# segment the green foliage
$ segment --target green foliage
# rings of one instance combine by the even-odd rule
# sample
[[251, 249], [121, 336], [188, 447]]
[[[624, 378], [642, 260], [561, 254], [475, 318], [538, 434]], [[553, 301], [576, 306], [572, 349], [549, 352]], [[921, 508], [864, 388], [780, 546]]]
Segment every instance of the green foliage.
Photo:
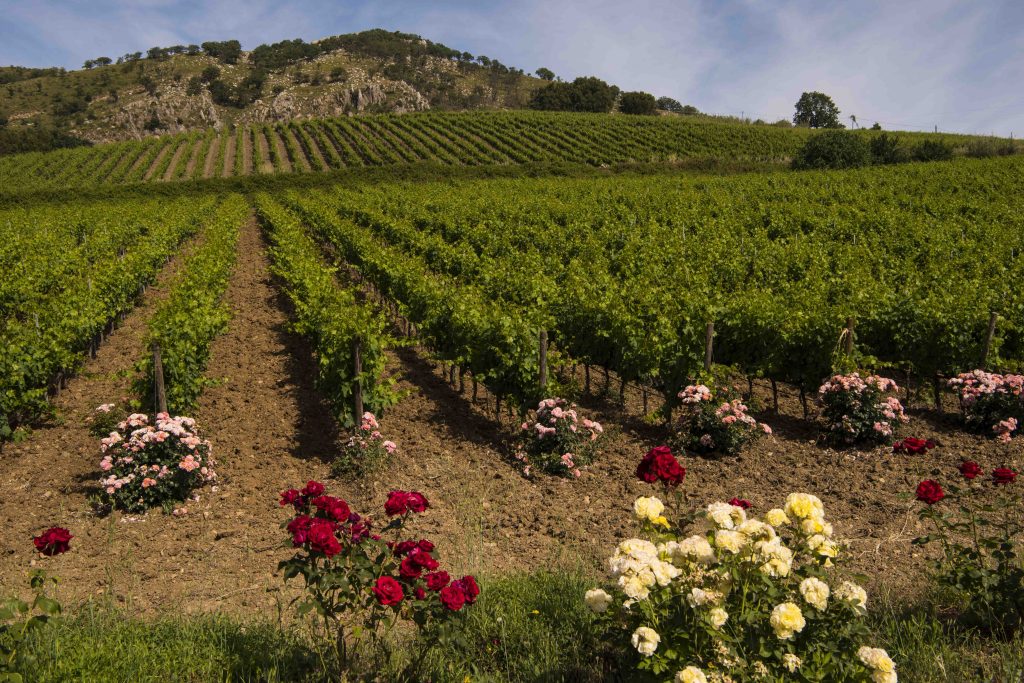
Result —
[[872, 137], [869, 144], [870, 148], [872, 163], [877, 164], [883, 164], [902, 163], [910, 160], [910, 154], [900, 143], [900, 137], [886, 133]]
[[653, 95], [643, 92], [626, 92], [621, 95], [619, 102], [619, 111], [624, 114], [643, 115], [652, 115], [656, 113], [657, 108], [657, 104]]
[[[369, 306], [358, 304], [355, 290], [341, 288], [333, 271], [326, 267], [317, 247], [303, 230], [294, 216], [267, 196], [259, 196], [257, 202], [259, 216], [270, 237], [272, 269], [294, 309], [296, 331], [310, 339], [317, 358], [317, 388], [331, 401], [338, 423], [347, 427], [358, 425], [361, 415], [354, 415], [354, 383], [360, 381], [365, 409], [379, 415], [399, 398], [391, 381], [385, 378], [386, 350], [393, 342], [386, 330], [386, 319]], [[362, 371], [357, 378], [354, 366], [354, 344], [357, 338], [360, 344]]]
[[199, 76], [194, 76], [188, 80], [185, 91], [186, 95], [194, 96], [202, 93], [203, 81]]
[[535, 73], [540, 79], [547, 81], [551, 81], [555, 80], [555, 76], [554, 72], [549, 69], [545, 67], [541, 67], [536, 70]]
[[[183, 275], [175, 281], [168, 297], [160, 306], [149, 323], [148, 348], [157, 343], [161, 350], [168, 409], [171, 414], [186, 414], [193, 409], [200, 394], [208, 382], [203, 376], [212, 341], [225, 329], [230, 317], [230, 310], [221, 300], [236, 259], [236, 249], [240, 227], [245, 219], [248, 207], [243, 198], [236, 194], [225, 199], [205, 226], [202, 244], [186, 259]], [[153, 396], [153, 358], [148, 352], [138, 366], [140, 375], [135, 387], [136, 395], [147, 404]]]
[[853, 168], [869, 165], [871, 161], [871, 149], [863, 137], [848, 131], [833, 130], [820, 133], [809, 138], [798, 152], [793, 161], [793, 167], [801, 170], [830, 168], [834, 169]]
[[309, 44], [300, 39], [286, 40], [277, 43], [260, 45], [251, 52], [250, 59], [256, 65], [264, 69], [277, 69], [294, 62], [312, 58], [321, 53], [322, 49], [319, 45]]
[[579, 77], [571, 83], [552, 82], [535, 91], [529, 104], [530, 108], [538, 110], [604, 113], [610, 112], [619, 94], [619, 89], [595, 77]]
[[678, 100], [665, 96], [657, 98], [656, 103], [657, 109], [677, 113], [683, 113], [683, 105]]
[[220, 78], [221, 72], [220, 68], [214, 65], [209, 65], [203, 69], [200, 75], [201, 80], [206, 83], [210, 83]]
[[59, 616], [61, 612], [61, 604], [45, 595], [48, 584], [57, 584], [57, 579], [47, 577], [42, 571], [36, 570], [30, 576], [30, 586], [34, 594], [34, 601], [30, 604], [16, 598], [10, 598], [0, 602], [0, 683], [22, 683], [25, 679], [19, 671], [20, 660], [26, 659], [25, 650], [34, 632], [45, 627], [49, 620]]
[[0, 126], [0, 156], [33, 152], [38, 152], [87, 146], [91, 146], [91, 142], [74, 136], [66, 132], [51, 128]]
[[227, 41], [211, 41], [202, 43], [201, 47], [204, 53], [221, 61], [228, 64], [236, 64], [241, 55], [241, 44], [236, 40], [229, 40]]
[[829, 95], [815, 91], [803, 93], [795, 106], [795, 113], [793, 119], [794, 124], [808, 126], [812, 128], [842, 128], [839, 118], [840, 111]]
[[950, 146], [940, 141], [934, 140], [925, 140], [914, 147], [911, 154], [915, 161], [947, 161], [953, 157], [953, 151]]

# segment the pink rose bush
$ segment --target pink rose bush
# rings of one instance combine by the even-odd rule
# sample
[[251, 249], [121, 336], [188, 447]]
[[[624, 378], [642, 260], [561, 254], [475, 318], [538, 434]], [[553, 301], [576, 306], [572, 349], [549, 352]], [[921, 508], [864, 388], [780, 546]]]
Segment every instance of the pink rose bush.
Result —
[[107, 436], [111, 432], [116, 430], [118, 423], [122, 421], [124, 417], [129, 411], [117, 403], [105, 403], [96, 407], [93, 412], [86, 420], [89, 426], [90, 433], [94, 436], [98, 438]]
[[948, 384], [957, 394], [965, 423], [971, 428], [983, 433], [987, 433], [1003, 442], [1009, 442], [1024, 418], [1024, 375], [988, 373], [982, 370], [975, 370], [968, 373], [963, 373], [949, 380]]
[[601, 423], [580, 417], [575, 406], [560, 398], [549, 398], [539, 402], [533, 422], [524, 422], [521, 426], [521, 432], [514, 455], [525, 476], [530, 477], [537, 470], [558, 476], [578, 478], [581, 474], [581, 468], [591, 463], [604, 431]]
[[353, 511], [346, 501], [328, 494], [322, 482], [310, 481], [302, 488], [282, 491], [279, 505], [290, 510], [292, 517], [282, 525], [289, 535], [286, 545], [296, 550], [295, 556], [278, 564], [286, 581], [302, 576], [306, 592], [306, 599], [297, 606], [301, 614], [313, 610], [322, 617], [327, 627], [338, 633], [339, 654], [348, 668], [357, 663], [354, 657], [364, 641], [369, 641], [368, 652], [377, 652], [377, 638], [401, 620], [421, 628], [428, 642], [444, 635], [443, 624], [476, 602], [481, 590], [473, 576], [454, 577], [442, 568], [434, 543], [426, 539], [406, 538], [405, 529], [415, 517], [431, 508], [428, 500], [420, 491], [390, 491], [384, 506], [387, 521], [379, 530], [374, 521]]
[[893, 380], [873, 375], [862, 376], [856, 372], [844, 375], [836, 373], [819, 388], [818, 399], [826, 425], [824, 439], [835, 445], [849, 445], [866, 442], [881, 443], [890, 443], [899, 426], [909, 421], [898, 398], [892, 395], [900, 390]]
[[341, 453], [332, 468], [336, 474], [356, 472], [364, 473], [375, 471], [384, 465], [392, 454], [397, 451], [397, 445], [392, 441], [385, 439], [380, 429], [380, 425], [374, 414], [366, 411], [362, 416], [360, 424], [345, 444]]
[[103, 455], [99, 465], [103, 475], [99, 482], [104, 500], [113, 508], [129, 512], [139, 512], [158, 505], [165, 506], [186, 500], [196, 488], [216, 480], [215, 463], [211, 456], [211, 443], [198, 436], [194, 419], [187, 417], [172, 417], [165, 413], [155, 415], [152, 425], [146, 414], [133, 414], [116, 425], [116, 429], [100, 441]]
[[703, 384], [688, 385], [678, 395], [681, 405], [680, 415], [675, 426], [677, 447], [701, 453], [717, 452], [735, 454], [747, 443], [765, 434], [769, 435], [773, 432], [767, 424], [758, 422], [748, 414], [749, 407], [727, 389], [713, 389]]

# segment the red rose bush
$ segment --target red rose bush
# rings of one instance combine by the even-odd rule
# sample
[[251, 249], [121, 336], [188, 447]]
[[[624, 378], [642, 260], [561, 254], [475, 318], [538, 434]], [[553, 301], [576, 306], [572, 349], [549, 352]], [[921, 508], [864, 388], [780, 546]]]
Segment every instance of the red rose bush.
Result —
[[964, 421], [970, 428], [990, 435], [1004, 442], [1009, 442], [1024, 418], [1024, 375], [988, 373], [982, 370], [975, 370], [969, 373], [963, 373], [948, 381], [948, 385], [956, 391]]
[[[639, 534], [618, 544], [608, 561], [611, 582], [586, 592], [584, 601], [597, 617], [605, 636], [632, 654], [632, 661], [622, 663], [637, 670], [629, 680], [704, 682], [712, 680], [859, 680], [896, 683], [895, 666], [884, 650], [866, 646], [870, 631], [865, 622], [867, 595], [863, 588], [837, 574], [840, 550], [820, 499], [807, 493], [791, 493], [784, 506], [755, 517], [749, 501], [717, 502], [667, 520], [665, 504], [656, 497], [640, 497], [633, 506], [642, 528]], [[640, 470], [653, 484], [676, 480], [667, 450], [655, 450], [643, 460]]]
[[354, 657], [363, 638], [376, 642], [383, 628], [389, 628], [399, 621], [408, 621], [423, 629], [429, 640], [447, 635], [445, 624], [457, 613], [476, 602], [481, 590], [473, 576], [454, 579], [442, 568], [433, 543], [426, 539], [403, 539], [404, 529], [413, 517], [429, 510], [429, 500], [417, 491], [390, 491], [384, 506], [387, 522], [379, 528], [372, 520], [353, 511], [344, 500], [328, 495], [323, 484], [311, 480], [302, 489], [290, 489], [281, 493], [280, 505], [289, 509], [294, 515], [283, 525], [290, 537], [287, 545], [297, 550], [293, 557], [280, 563], [286, 581], [302, 576], [307, 596], [299, 607], [300, 612], [315, 610], [338, 635], [339, 654], [348, 667], [356, 663]]
[[581, 474], [581, 468], [591, 463], [604, 431], [600, 423], [579, 416], [576, 406], [560, 398], [549, 398], [539, 402], [533, 422], [524, 422], [521, 426], [521, 432], [514, 455], [525, 476], [530, 477], [537, 470], [558, 476], [578, 478]]
[[745, 444], [764, 434], [770, 435], [773, 430], [766, 424], [757, 422], [748, 412], [749, 407], [729, 390], [724, 388], [713, 389], [703, 384], [688, 385], [678, 395], [681, 405], [681, 412], [675, 426], [678, 446], [700, 453], [716, 452], [730, 454], [738, 453]]
[[391, 455], [397, 451], [397, 445], [392, 441], [385, 439], [380, 429], [379, 422], [372, 412], [364, 412], [359, 426], [345, 444], [339, 457], [335, 462], [332, 469], [337, 473], [356, 472], [366, 473], [378, 470], [385, 464]]
[[943, 555], [935, 562], [934, 573], [938, 582], [959, 597], [962, 617], [969, 625], [1011, 636], [1024, 625], [1024, 566], [1021, 562], [1020, 549], [1024, 538], [1023, 497], [1016, 482], [1018, 474], [1012, 467], [995, 467], [987, 478], [981, 465], [974, 461], [965, 461], [959, 466], [960, 484], [954, 476], [945, 485], [933, 479], [921, 481], [915, 491], [915, 498], [923, 504], [919, 517], [934, 528], [934, 532], [914, 540], [918, 546], [939, 542]]
[[849, 445], [868, 442], [885, 443], [894, 436], [900, 425], [909, 421], [898, 398], [894, 395], [900, 390], [893, 380], [873, 375], [863, 376], [856, 372], [844, 375], [838, 374], [833, 376], [819, 388], [818, 400], [822, 407], [822, 415], [826, 422], [825, 439], [834, 445]]
[[152, 424], [146, 414], [133, 414], [117, 425], [117, 429], [101, 440], [102, 458], [99, 465], [104, 474], [99, 483], [104, 500], [114, 508], [129, 512], [141, 512], [153, 506], [166, 505], [185, 500], [198, 488], [216, 480], [215, 463], [211, 456], [211, 443], [199, 437], [194, 420], [187, 417], [172, 417], [164, 413], [156, 414]]

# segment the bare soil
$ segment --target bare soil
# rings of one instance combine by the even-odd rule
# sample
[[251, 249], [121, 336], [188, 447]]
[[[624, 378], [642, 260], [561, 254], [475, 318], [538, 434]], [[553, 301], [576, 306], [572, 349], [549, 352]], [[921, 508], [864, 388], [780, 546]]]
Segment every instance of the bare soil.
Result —
[[168, 166], [163, 175], [162, 180], [168, 181], [174, 178], [175, 170], [189, 146], [186, 142], [178, 145]]
[[[56, 403], [66, 423], [38, 429], [28, 441], [4, 451], [0, 484], [0, 533], [6, 553], [0, 557], [0, 593], [22, 586], [27, 567], [44, 564], [62, 577], [62, 597], [72, 602], [107, 593], [143, 612], [166, 610], [273, 613], [295, 593], [276, 574], [276, 563], [288, 554], [279, 524], [288, 517], [277, 505], [277, 492], [314, 478], [328, 481], [329, 490], [347, 499], [356, 510], [379, 517], [386, 492], [396, 488], [421, 490], [432, 504], [412, 533], [436, 541], [442, 560], [456, 571], [495, 572], [579, 566], [598, 575], [615, 542], [634, 533], [631, 508], [635, 496], [658, 493], [633, 477], [636, 464], [646, 450], [665, 441], [666, 431], [644, 419], [640, 392], [631, 386], [620, 404], [615, 380], [605, 392], [602, 375], [593, 372], [591, 392], [580, 401], [582, 410], [606, 424], [608, 438], [596, 460], [576, 482], [544, 476], [526, 480], [509, 460], [508, 440], [517, 430], [516, 421], [504, 413], [496, 420], [493, 399], [481, 389], [476, 404], [471, 401], [469, 380], [461, 394], [422, 350], [407, 346], [391, 353], [391, 370], [406, 397], [382, 417], [383, 432], [400, 447], [383, 472], [331, 481], [329, 464], [338, 453], [340, 436], [328, 409], [312, 387], [316, 364], [304, 342], [289, 331], [287, 307], [273, 285], [262, 240], [253, 223], [242, 232], [239, 259], [226, 295], [235, 314], [226, 333], [215, 342], [207, 375], [218, 382], [205, 391], [196, 416], [203, 431], [213, 441], [221, 478], [216, 491], [206, 487], [184, 517], [171, 517], [157, 510], [138, 516], [96, 516], [88, 500], [98, 473], [98, 444], [82, 424], [95, 405], [125, 394], [125, 372], [139, 355], [142, 327], [159, 291], [154, 289]], [[915, 407], [905, 434], [934, 439], [940, 446], [926, 455], [895, 455], [889, 447], [837, 451], [817, 444], [815, 423], [804, 420], [796, 392], [783, 388], [779, 415], [757, 414], [776, 431], [735, 457], [685, 457], [687, 502], [697, 506], [738, 496], [752, 500], [756, 514], [781, 505], [789, 492], [806, 491], [820, 496], [839, 537], [849, 542], [848, 568], [870, 576], [869, 588], [909, 596], [922, 589], [927, 559], [909, 540], [923, 533], [911, 495], [920, 478], [951, 479], [962, 458], [976, 459], [987, 469], [1002, 465], [1024, 468], [1024, 441], [1002, 444], [960, 431], [951, 404], [944, 413]], [[32, 550], [30, 537], [52, 524], [64, 524], [75, 534], [72, 553], [42, 561]], [[759, 405], [771, 405], [768, 386], [757, 384], [754, 393]]]
[[171, 145], [164, 145], [154, 158], [145, 172], [143, 177], [146, 181], [150, 180], [166, 155], [170, 153]]
[[286, 147], [279, 131], [275, 130], [269, 134], [269, 142], [273, 144], [281, 166], [280, 172], [285, 172], [290, 173], [294, 169], [288, 156]]
[[207, 178], [212, 177], [215, 172], [215, 167], [219, 152], [221, 141], [221, 136], [219, 135], [214, 137], [208, 149], [204, 160], [203, 173], [202, 177]]
[[188, 160], [182, 178], [187, 180], [193, 178], [195, 174], [195, 170], [199, 163], [199, 157], [205, 143], [205, 139], [200, 138], [195, 141], [190, 152]]
[[274, 173], [273, 163], [270, 156], [269, 145], [266, 134], [261, 130], [254, 130], [256, 143], [258, 145], [259, 153], [258, 157], [259, 163], [258, 173]]

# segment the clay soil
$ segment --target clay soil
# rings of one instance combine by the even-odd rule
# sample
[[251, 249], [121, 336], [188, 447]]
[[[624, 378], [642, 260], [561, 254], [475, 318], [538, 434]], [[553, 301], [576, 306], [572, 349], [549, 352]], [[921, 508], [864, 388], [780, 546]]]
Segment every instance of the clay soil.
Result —
[[[418, 520], [412, 533], [436, 541], [442, 561], [456, 569], [489, 575], [542, 568], [581, 568], [598, 576], [616, 540], [633, 534], [631, 501], [656, 490], [634, 479], [635, 464], [647, 449], [664, 441], [667, 433], [643, 419], [640, 391], [630, 389], [620, 404], [615, 378], [606, 394], [599, 373], [580, 403], [585, 412], [603, 422], [608, 431], [604, 449], [578, 481], [541, 477], [529, 481], [508, 461], [508, 440], [517, 427], [507, 414], [496, 420], [493, 400], [482, 391], [474, 405], [468, 382], [462, 394], [422, 350], [405, 346], [391, 355], [391, 371], [406, 396], [382, 418], [383, 430], [400, 448], [386, 468], [373, 476], [335, 480], [328, 475], [341, 438], [329, 411], [311, 384], [315, 368], [308, 347], [288, 329], [288, 308], [271, 279], [263, 242], [254, 223], [242, 232], [239, 259], [226, 296], [235, 314], [226, 333], [215, 341], [207, 374], [217, 382], [205, 391], [195, 418], [214, 445], [221, 479], [216, 489], [204, 488], [183, 518], [152, 511], [144, 515], [96, 514], [91, 500], [98, 477], [99, 446], [83, 424], [97, 404], [126, 395], [131, 366], [141, 353], [144, 326], [164, 288], [155, 287], [55, 402], [60, 421], [37, 429], [26, 442], [9, 445], [2, 452], [0, 594], [22, 588], [28, 567], [44, 565], [62, 578], [61, 597], [71, 605], [95, 596], [108, 596], [141, 612], [218, 610], [272, 616], [295, 594], [276, 573], [277, 562], [288, 555], [280, 525], [287, 517], [277, 504], [277, 492], [314, 478], [327, 481], [329, 490], [349, 500], [354, 509], [380, 517], [382, 500], [391, 488], [418, 489], [429, 498], [432, 510]], [[908, 597], [921, 590], [926, 558], [910, 541], [923, 532], [911, 494], [917, 482], [937, 472], [949, 479], [962, 458], [976, 459], [987, 468], [1003, 465], [1024, 468], [1021, 443], [1001, 444], [960, 431], [952, 404], [943, 412], [915, 407], [906, 434], [935, 439], [940, 446], [926, 455], [894, 455], [889, 448], [837, 451], [817, 444], [814, 424], [804, 420], [795, 392], [783, 390], [779, 415], [758, 414], [776, 430], [736, 457], [685, 457], [687, 501], [700, 505], [739, 496], [753, 501], [755, 513], [781, 505], [789, 492], [806, 490], [821, 497], [838, 536], [849, 542], [849, 569], [868, 575], [870, 588]], [[31, 536], [53, 524], [67, 525], [75, 536], [73, 551], [54, 559], [41, 559], [32, 549]], [[756, 385], [755, 398], [763, 405], [771, 405], [767, 386]]]

